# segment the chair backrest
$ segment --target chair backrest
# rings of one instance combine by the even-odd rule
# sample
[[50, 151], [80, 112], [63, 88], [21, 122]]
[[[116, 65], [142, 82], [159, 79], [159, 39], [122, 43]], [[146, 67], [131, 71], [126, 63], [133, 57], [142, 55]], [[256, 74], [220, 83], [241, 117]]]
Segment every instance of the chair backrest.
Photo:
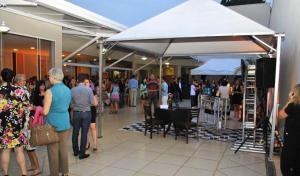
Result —
[[200, 111], [200, 108], [191, 108], [190, 111], [191, 115], [190, 113], [191, 117], [191, 119], [195, 119], [194, 118], [198, 120]]
[[152, 118], [151, 106], [149, 105], [144, 105], [144, 114], [145, 120], [149, 119], [153, 119]]
[[175, 128], [189, 128], [191, 124], [191, 113], [190, 109], [177, 109], [173, 111], [171, 117], [175, 126], [177, 127]]
[[170, 121], [171, 117], [171, 111], [173, 110], [169, 109], [163, 109], [157, 108], [155, 111], [155, 117], [156, 119], [164, 122], [167, 123]]

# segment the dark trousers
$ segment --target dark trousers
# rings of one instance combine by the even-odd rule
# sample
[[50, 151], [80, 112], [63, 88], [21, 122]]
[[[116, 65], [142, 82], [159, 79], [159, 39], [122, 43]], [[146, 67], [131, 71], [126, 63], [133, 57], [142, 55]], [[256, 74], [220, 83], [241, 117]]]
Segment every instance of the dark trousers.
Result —
[[[78, 152], [80, 156], [83, 156], [85, 153], [87, 141], [87, 136], [91, 121], [91, 112], [89, 111], [82, 112], [80, 111], [74, 111], [74, 122], [72, 138], [72, 142], [73, 150], [74, 154], [78, 154]], [[81, 128], [81, 134], [80, 151], [78, 145], [78, 142], [79, 132]]]
[[287, 139], [290, 137], [285, 136], [284, 146], [281, 153], [280, 165], [282, 174], [284, 176], [299, 176], [300, 174], [300, 148], [299, 143], [297, 146], [297, 142], [293, 142], [289, 141], [292, 140], [296, 141], [300, 139]]
[[173, 95], [174, 102], [177, 108], [178, 106], [179, 108], [179, 100], [180, 96], [179, 92], [175, 92]]
[[157, 106], [158, 100], [158, 96], [157, 92], [150, 92], [152, 93], [148, 93], [148, 102], [150, 107], [152, 107], [152, 102], [154, 105], [154, 111]]
[[192, 96], [193, 95], [190, 96], [191, 102], [191, 107], [197, 106], [196, 96], [197, 97], [196, 95]]

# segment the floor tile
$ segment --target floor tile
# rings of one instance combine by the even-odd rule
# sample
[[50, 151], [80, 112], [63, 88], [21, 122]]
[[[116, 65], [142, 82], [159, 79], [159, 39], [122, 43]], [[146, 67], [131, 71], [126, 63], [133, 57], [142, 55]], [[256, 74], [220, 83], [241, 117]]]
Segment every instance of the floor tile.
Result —
[[151, 163], [141, 170], [141, 172], [147, 173], [154, 174], [161, 176], [173, 176], [177, 171], [180, 167], [178, 166], [168, 164], [153, 162]]
[[200, 169], [191, 168], [187, 167], [185, 167], [181, 168], [177, 173], [176, 176], [213, 176], [213, 172], [212, 171], [208, 171]]
[[206, 159], [215, 160], [219, 161], [222, 157], [223, 153], [221, 152], [214, 151], [204, 150], [199, 150], [192, 156], [195, 157]]
[[213, 171], [216, 169], [218, 162], [216, 161], [204, 159], [196, 158], [192, 158], [188, 160], [184, 165], [184, 166], [189, 167], [201, 169]]
[[71, 165], [69, 169], [70, 169], [70, 173], [74, 174], [81, 175], [89, 176], [94, 174], [98, 171], [102, 169], [103, 167], [98, 165], [85, 162], [81, 162], [76, 164]]
[[248, 167], [241, 166], [239, 167], [235, 167], [223, 169], [220, 169], [221, 172], [227, 175], [232, 176], [258, 176], [262, 175], [260, 174], [259, 173], [247, 168]]
[[140, 159], [142, 160], [151, 161], [157, 158], [158, 156], [159, 158], [160, 153], [147, 151], [143, 150], [139, 150], [141, 151], [138, 151], [131, 153], [126, 156], [128, 158]]
[[132, 176], [136, 173], [133, 171], [128, 170], [124, 169], [111, 167], [107, 167], [102, 170], [98, 172], [94, 175], [92, 176]]
[[148, 161], [136, 159], [129, 158], [125, 158], [118, 161], [117, 162], [112, 164], [111, 166], [113, 167], [126, 169], [131, 170], [137, 171], [141, 169], [147, 164], [149, 163]]
[[169, 164], [179, 165], [180, 166], [184, 164], [188, 159], [188, 157], [184, 156], [180, 156], [172, 154], [162, 154], [162, 155], [158, 157], [155, 161], [156, 162], [164, 163]]
[[262, 163], [247, 165], [246, 166], [246, 167], [259, 173], [263, 175], [266, 175], [266, 167], [265, 162], [262, 162]]

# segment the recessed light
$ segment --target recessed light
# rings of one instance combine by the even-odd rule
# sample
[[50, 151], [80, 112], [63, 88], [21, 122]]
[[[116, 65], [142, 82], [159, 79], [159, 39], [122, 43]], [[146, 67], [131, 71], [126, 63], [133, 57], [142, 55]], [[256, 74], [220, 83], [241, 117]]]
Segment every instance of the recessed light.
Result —
[[78, 53], [77, 56], [80, 56], [82, 54]]
[[98, 60], [96, 58], [92, 60], [95, 62]]
[[65, 57], [64, 53], [62, 56], [63, 57]]
[[31, 46], [30, 48], [31, 50], [35, 50], [35, 47]]
[[108, 60], [111, 60], [111, 58], [108, 58]]
[[68, 63], [69, 61], [69, 63], [73, 61], [71, 60], [67, 60]]
[[66, 64], [62, 65], [65, 67], [68, 65]]
[[17, 52], [19, 50], [15, 48], [15, 49], [12, 50], [15, 52]]
[[140, 60], [144, 60], [144, 61], [148, 59], [148, 58], [144, 56], [140, 58], [142, 59]]
[[170, 63], [168, 62], [166, 62], [165, 65], [170, 65]]

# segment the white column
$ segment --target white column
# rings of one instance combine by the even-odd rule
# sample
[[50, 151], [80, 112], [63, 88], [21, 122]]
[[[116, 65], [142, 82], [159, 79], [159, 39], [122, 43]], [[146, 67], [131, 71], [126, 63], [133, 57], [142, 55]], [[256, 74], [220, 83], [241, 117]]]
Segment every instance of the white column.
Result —
[[99, 117], [97, 119], [97, 137], [100, 138], [102, 137], [103, 120], [102, 107], [103, 104], [102, 99], [102, 82], [103, 66], [103, 41], [101, 38], [99, 41], [99, 87], [100, 89], [99, 94], [100, 92], [99, 99]]
[[279, 87], [280, 69], [280, 61], [281, 47], [282, 35], [278, 35], [277, 38], [277, 44], [276, 61], [276, 68], [274, 92], [273, 108], [272, 115], [272, 122], [271, 139], [269, 155], [269, 160], [272, 160], [273, 154], [274, 145], [275, 135], [275, 130], [278, 107], [277, 105], [278, 103]]

